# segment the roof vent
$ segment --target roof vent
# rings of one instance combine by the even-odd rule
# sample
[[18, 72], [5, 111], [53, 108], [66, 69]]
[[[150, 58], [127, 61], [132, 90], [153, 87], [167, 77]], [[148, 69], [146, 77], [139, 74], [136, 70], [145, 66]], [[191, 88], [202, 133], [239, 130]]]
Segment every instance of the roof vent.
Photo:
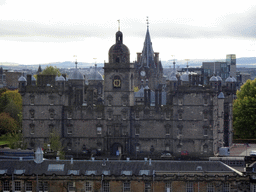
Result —
[[43, 161], [43, 153], [42, 149], [38, 147], [35, 153], [35, 157], [34, 162], [37, 163], [42, 163]]
[[145, 156], [144, 161], [147, 162], [147, 158]]
[[129, 156], [128, 158], [127, 156], [126, 161], [129, 162], [130, 160]]

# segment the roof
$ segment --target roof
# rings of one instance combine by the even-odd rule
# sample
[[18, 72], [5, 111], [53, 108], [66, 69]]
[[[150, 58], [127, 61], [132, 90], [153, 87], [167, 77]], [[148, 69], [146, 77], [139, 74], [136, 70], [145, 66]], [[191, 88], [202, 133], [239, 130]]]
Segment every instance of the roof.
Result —
[[76, 63], [76, 67], [74, 72], [69, 76], [69, 80], [84, 80], [84, 77], [83, 76], [79, 71], [77, 67], [77, 61]]
[[25, 83], [27, 81], [25, 77], [24, 76], [20, 76], [22, 77], [19, 77], [18, 81], [20, 82], [24, 81]]
[[95, 63], [95, 67], [92, 69], [91, 74], [88, 78], [88, 80], [98, 80], [102, 81], [103, 79], [102, 75], [97, 71], [97, 66]]
[[218, 81], [218, 79], [214, 74], [210, 79], [209, 81], [211, 82]]
[[[177, 161], [155, 160], [128, 160], [113, 160], [109, 161], [103, 160], [72, 160], [74, 161], [66, 160], [45, 160], [41, 163], [35, 163], [34, 160], [0, 160], [0, 174], [4, 174], [11, 175], [16, 173], [28, 175], [36, 174], [41, 175], [54, 175], [52, 174], [61, 175], [69, 175], [73, 173], [83, 175], [91, 175], [89, 174], [100, 175], [104, 174], [111, 175], [120, 175], [124, 174], [141, 175], [153, 175], [154, 172], [166, 172], [170, 173], [193, 172], [204, 171], [204, 173], [214, 173], [214, 174], [223, 172], [228, 173], [236, 173], [230, 167], [219, 161]], [[202, 169], [198, 169], [199, 165]]]

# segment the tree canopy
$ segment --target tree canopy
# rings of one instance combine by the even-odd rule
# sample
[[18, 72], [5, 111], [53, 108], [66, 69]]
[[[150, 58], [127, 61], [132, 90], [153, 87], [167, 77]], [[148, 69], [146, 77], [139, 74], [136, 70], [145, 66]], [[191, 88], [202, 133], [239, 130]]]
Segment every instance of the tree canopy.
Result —
[[239, 138], [244, 139], [256, 139], [256, 79], [252, 80], [247, 80], [245, 84], [241, 87], [240, 92], [238, 89], [237, 94], [237, 98], [234, 102], [233, 109], [233, 125], [235, 133]]
[[53, 75], [60, 76], [61, 74], [59, 70], [55, 65], [55, 67], [51, 66], [47, 66], [42, 72], [41, 74], [46, 75]]

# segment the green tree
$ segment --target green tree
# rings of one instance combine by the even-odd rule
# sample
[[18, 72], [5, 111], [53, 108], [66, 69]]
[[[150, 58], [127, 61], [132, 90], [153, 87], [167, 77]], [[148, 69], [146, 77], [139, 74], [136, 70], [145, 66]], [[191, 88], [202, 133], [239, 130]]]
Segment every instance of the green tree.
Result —
[[240, 92], [238, 89], [237, 94], [237, 98], [234, 102], [233, 109], [233, 125], [235, 133], [235, 134], [238, 138], [245, 139], [256, 139], [256, 79], [252, 80], [247, 80], [245, 84], [241, 87]]
[[47, 66], [42, 72], [41, 74], [46, 75], [53, 75], [60, 76], [61, 74], [59, 70], [55, 65], [55, 67], [51, 66]]
[[11, 117], [10, 116], [10, 115], [4, 112], [0, 113], [0, 134], [4, 134], [11, 133], [13, 135], [17, 133], [18, 131], [18, 126], [16, 121]]
[[57, 157], [58, 156], [62, 159], [64, 159], [65, 155], [64, 153], [62, 144], [61, 139], [59, 135], [56, 130], [52, 130], [54, 131], [50, 134], [49, 143], [45, 143], [44, 145], [44, 149], [45, 149], [49, 148], [47, 146], [47, 144], [51, 144], [50, 145], [51, 152], [52, 151], [57, 153]]
[[9, 102], [12, 100], [17, 107], [20, 112], [22, 109], [22, 98], [19, 92], [18, 91], [18, 90], [7, 90], [1, 94], [0, 97], [0, 106], [3, 106], [3, 109], [7, 107], [6, 106], [10, 103]]

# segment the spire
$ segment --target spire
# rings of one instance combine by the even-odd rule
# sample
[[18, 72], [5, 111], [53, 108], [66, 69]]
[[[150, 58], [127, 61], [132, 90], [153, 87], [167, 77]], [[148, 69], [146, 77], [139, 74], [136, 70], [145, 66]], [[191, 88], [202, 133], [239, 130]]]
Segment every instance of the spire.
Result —
[[148, 16], [147, 18], [147, 29], [146, 36], [143, 49], [142, 52], [142, 54], [140, 62], [140, 67], [144, 66], [145, 67], [152, 68], [150, 67], [155, 68], [156, 68], [156, 65], [154, 61], [154, 52], [152, 46], [152, 44], [149, 31], [149, 27]]

